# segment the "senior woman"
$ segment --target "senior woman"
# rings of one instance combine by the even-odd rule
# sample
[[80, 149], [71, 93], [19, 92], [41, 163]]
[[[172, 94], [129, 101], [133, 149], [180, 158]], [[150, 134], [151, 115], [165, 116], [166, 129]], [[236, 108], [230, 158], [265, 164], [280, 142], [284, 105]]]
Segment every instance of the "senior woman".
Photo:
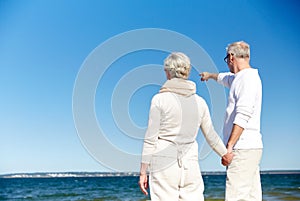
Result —
[[164, 69], [166, 74], [167, 80], [158, 93], [152, 98], [149, 116], [148, 128], [145, 135], [143, 149], [139, 185], [143, 193], [148, 195], [147, 189], [148, 185], [147, 170], [149, 165], [150, 179], [149, 177], [151, 201], [172, 201], [179, 200], [194, 201], [204, 200], [203, 192], [204, 186], [198, 162], [198, 146], [196, 138], [200, 127], [207, 141], [214, 151], [229, 163], [233, 157], [232, 153], [227, 153], [227, 150], [213, 127], [208, 107], [205, 101], [201, 97], [196, 94], [196, 87], [194, 82], [187, 80], [190, 73], [191, 67], [189, 58], [183, 53], [176, 52], [171, 54], [164, 60]]

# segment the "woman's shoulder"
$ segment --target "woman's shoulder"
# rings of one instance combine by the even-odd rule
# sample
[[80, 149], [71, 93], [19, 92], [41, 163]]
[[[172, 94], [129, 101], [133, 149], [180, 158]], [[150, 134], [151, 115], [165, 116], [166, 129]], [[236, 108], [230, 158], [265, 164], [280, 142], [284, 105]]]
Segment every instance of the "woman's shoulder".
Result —
[[197, 94], [195, 94], [195, 96], [198, 101], [206, 103], [206, 100], [205, 102], [204, 98]]
[[162, 92], [164, 93], [159, 93], [155, 94], [152, 98], [152, 102], [160, 102], [162, 101], [170, 98], [171, 95], [172, 97], [172, 93], [170, 92]]
[[156, 94], [151, 98], [154, 99], [158, 99], [170, 96], [171, 95], [173, 94], [170, 92], [161, 92], [163, 93], [160, 92]]
[[207, 108], [208, 107], [207, 103], [204, 98], [196, 94], [195, 93], [196, 101], [197, 103], [199, 108]]

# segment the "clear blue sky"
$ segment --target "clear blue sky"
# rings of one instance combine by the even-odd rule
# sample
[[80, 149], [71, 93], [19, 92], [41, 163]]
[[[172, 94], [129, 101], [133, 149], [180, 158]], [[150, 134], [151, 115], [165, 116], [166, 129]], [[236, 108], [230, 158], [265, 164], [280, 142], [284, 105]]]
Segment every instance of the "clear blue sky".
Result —
[[[147, 28], [159, 28], [174, 31], [190, 38], [202, 47], [212, 59], [219, 71], [227, 71], [227, 67], [223, 60], [226, 45], [237, 40], [244, 40], [251, 44], [251, 65], [259, 70], [263, 84], [262, 135], [265, 147], [261, 166], [263, 170], [300, 169], [300, 131], [300, 109], [299, 105], [300, 91], [300, 80], [298, 76], [300, 65], [300, 34], [299, 1], [248, 1], [244, 0], [222, 1], [187, 1], [181, 0], [169, 1], [135, 1], [64, 1], [56, 0], [34, 1], [0, 0], [0, 132], [0, 174], [23, 172], [68, 171], [110, 171], [94, 159], [83, 146], [78, 136], [73, 118], [72, 105], [73, 88], [80, 69], [85, 59], [96, 47], [112, 37], [131, 30]], [[134, 140], [120, 132], [114, 123], [111, 108], [111, 97], [118, 81], [133, 69], [143, 65], [152, 64], [161, 65], [167, 53], [156, 51], [143, 51], [130, 54], [119, 59], [106, 71], [97, 88], [95, 108], [99, 125], [103, 126], [107, 138], [122, 151], [137, 154], [141, 151], [142, 140]], [[130, 118], [139, 126], [146, 127], [150, 100], [159, 88], [157, 85], [148, 85], [136, 91], [130, 100], [129, 107]], [[212, 153], [200, 162], [203, 171], [224, 170], [216, 154]], [[206, 85], [198, 80], [197, 72], [193, 72], [191, 79], [197, 83], [198, 88], [197, 93], [205, 98], [212, 109], [210, 97]], [[149, 73], [151, 77], [162, 76]], [[105, 155], [111, 155], [107, 150]], [[138, 171], [138, 166], [132, 171]]]

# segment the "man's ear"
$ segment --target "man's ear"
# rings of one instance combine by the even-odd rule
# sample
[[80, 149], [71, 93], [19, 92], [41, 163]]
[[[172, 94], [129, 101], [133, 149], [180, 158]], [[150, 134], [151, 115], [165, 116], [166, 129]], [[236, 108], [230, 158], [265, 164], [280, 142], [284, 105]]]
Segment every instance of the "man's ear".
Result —
[[230, 60], [228, 61], [232, 63], [234, 59], [234, 56], [231, 54], [230, 54], [228, 59]]

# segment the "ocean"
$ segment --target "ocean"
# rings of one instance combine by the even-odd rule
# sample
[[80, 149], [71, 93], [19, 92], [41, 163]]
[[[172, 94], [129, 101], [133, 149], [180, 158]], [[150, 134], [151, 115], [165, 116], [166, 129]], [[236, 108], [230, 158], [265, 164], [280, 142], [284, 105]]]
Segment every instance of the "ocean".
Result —
[[[124, 173], [114, 173], [112, 174], [104, 173], [37, 173], [35, 174], [22, 174], [0, 175], [0, 200], [23, 201], [30, 201], [34, 200], [39, 201], [144, 201], [151, 199], [143, 195], [140, 191], [138, 185], [138, 176], [133, 173], [126, 174]], [[265, 172], [261, 174], [261, 178], [263, 191], [263, 200], [300, 200], [300, 171], [295, 172]], [[206, 201], [215, 201], [224, 200], [225, 178], [226, 176], [222, 173], [203, 173], [203, 178], [205, 186], [204, 196]]]

